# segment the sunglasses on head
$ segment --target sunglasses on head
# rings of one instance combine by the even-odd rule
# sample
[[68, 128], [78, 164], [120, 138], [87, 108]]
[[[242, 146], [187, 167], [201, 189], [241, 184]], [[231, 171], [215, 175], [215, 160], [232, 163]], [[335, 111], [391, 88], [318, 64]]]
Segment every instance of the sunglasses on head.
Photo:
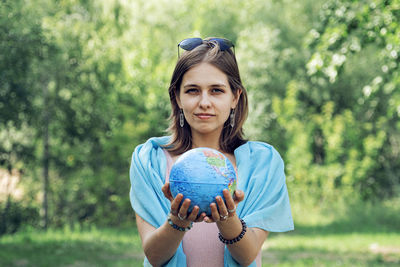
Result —
[[218, 43], [220, 50], [223, 51], [230, 49], [232, 47], [234, 50], [234, 46], [233, 44], [230, 40], [223, 38], [211, 38], [203, 40], [204, 39], [198, 38], [189, 38], [182, 40], [178, 45], [178, 58], [179, 56], [179, 48], [181, 48], [187, 51], [190, 51], [202, 44], [203, 44], [204, 41], [210, 43], [211, 45], [213, 41]]

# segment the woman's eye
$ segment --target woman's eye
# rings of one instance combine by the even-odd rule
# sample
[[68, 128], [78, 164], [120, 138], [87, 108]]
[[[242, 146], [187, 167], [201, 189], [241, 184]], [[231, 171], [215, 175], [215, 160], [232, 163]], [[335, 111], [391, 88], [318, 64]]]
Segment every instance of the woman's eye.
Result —
[[195, 88], [190, 88], [186, 90], [186, 93], [197, 93], [198, 90]]
[[224, 91], [222, 89], [218, 88], [213, 88], [212, 91], [214, 93], [223, 93]]

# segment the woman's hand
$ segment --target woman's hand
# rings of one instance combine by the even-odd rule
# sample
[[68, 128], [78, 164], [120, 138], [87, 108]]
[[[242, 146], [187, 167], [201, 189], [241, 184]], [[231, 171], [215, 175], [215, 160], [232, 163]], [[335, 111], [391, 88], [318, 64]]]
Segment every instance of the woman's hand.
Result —
[[244, 197], [244, 192], [241, 190], [235, 190], [233, 198], [228, 189], [223, 189], [223, 195], [225, 199], [225, 203], [221, 196], [215, 197], [216, 203], [210, 203], [211, 212], [211, 216], [206, 216], [203, 220], [208, 223], [216, 222], [221, 221], [219, 222], [225, 221], [229, 218], [235, 216], [236, 212], [236, 207], [239, 202], [243, 201]]
[[162, 190], [166, 198], [170, 200], [171, 204], [171, 219], [173, 223], [181, 227], [185, 227], [189, 226], [191, 222], [199, 222], [203, 221], [206, 215], [207, 214], [203, 213], [198, 216], [199, 208], [196, 204], [190, 214], [188, 214], [188, 210], [191, 202], [191, 200], [187, 198], [183, 200], [184, 196], [179, 193], [174, 199], [170, 190], [170, 186], [169, 182], [163, 185]]

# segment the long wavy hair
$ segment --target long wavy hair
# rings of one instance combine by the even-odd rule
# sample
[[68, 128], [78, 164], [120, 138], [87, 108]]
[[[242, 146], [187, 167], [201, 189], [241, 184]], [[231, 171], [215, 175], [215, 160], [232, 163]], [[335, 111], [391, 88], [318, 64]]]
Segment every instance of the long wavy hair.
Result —
[[247, 93], [241, 81], [238, 65], [234, 54], [231, 48], [227, 50], [221, 51], [217, 42], [213, 41], [207, 41], [207, 38], [202, 44], [190, 51], [185, 51], [178, 60], [172, 76], [169, 88], [169, 93], [172, 110], [169, 118], [170, 124], [167, 130], [171, 135], [171, 140], [169, 144], [165, 145], [166, 149], [173, 154], [181, 154], [192, 148], [192, 136], [190, 126], [186, 120], [182, 128], [179, 121], [180, 109], [177, 102], [177, 97], [179, 97], [182, 79], [185, 73], [193, 67], [201, 63], [209, 63], [216, 67], [227, 75], [228, 81], [233, 94], [236, 96], [241, 89], [241, 93], [234, 114], [234, 127], [230, 127], [230, 118], [225, 122], [220, 136], [219, 145], [223, 152], [229, 153], [233, 153], [236, 148], [246, 142], [242, 128], [248, 114], [248, 102]]

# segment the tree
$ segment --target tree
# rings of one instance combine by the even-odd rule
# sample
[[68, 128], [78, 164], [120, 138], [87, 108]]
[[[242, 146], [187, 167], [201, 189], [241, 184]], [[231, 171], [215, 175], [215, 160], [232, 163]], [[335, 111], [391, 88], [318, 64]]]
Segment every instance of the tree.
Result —
[[[329, 137], [339, 126], [328, 129], [321, 126], [325, 153], [333, 154], [337, 159], [325, 157], [325, 161], [333, 159], [345, 165], [342, 177], [336, 182], [340, 183], [348, 183], [358, 189], [364, 198], [393, 196], [397, 192], [400, 182], [399, 176], [400, 166], [398, 159], [400, 152], [400, 128], [399, 119], [400, 93], [397, 89], [400, 84], [399, 74], [400, 30], [399, 24], [400, 14], [400, 1], [331, 1], [324, 5], [320, 23], [311, 33], [310, 45], [314, 52], [307, 66], [312, 84], [316, 85], [318, 80], [324, 79], [331, 89], [331, 121], [345, 121], [341, 146], [346, 152], [333, 153], [334, 140]], [[359, 67], [364, 73], [357, 72]]]

